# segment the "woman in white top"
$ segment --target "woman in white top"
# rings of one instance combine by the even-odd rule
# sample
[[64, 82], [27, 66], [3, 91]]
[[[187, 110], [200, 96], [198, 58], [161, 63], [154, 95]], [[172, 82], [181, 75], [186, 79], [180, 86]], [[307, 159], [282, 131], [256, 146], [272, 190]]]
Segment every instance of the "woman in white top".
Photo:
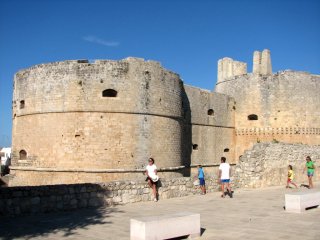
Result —
[[157, 168], [155, 164], [154, 165], [154, 160], [153, 158], [149, 158], [148, 165], [146, 167], [146, 172], [145, 172], [147, 176], [146, 181], [148, 181], [149, 186], [152, 188], [154, 197], [154, 200], [156, 203], [157, 199], [157, 189], [156, 185], [159, 178], [157, 175]]

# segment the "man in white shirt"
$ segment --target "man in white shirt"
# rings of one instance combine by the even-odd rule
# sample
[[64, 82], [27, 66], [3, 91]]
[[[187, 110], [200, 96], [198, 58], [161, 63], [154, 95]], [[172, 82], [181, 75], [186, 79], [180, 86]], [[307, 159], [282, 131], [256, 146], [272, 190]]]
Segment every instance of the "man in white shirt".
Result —
[[217, 179], [219, 179], [221, 186], [222, 193], [221, 197], [223, 198], [225, 197], [224, 186], [226, 185], [227, 190], [230, 197], [231, 198], [233, 197], [230, 185], [230, 181], [231, 169], [229, 164], [227, 162], [226, 164], [226, 159], [225, 157], [221, 157], [221, 163], [219, 167], [219, 174], [218, 172], [219, 178]]

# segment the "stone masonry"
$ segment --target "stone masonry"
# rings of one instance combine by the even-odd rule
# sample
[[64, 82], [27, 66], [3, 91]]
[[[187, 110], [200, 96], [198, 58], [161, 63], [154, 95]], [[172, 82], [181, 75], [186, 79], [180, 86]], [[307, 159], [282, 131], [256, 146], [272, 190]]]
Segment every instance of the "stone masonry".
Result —
[[226, 57], [224, 58], [219, 60], [218, 63], [218, 73], [217, 82], [220, 82], [226, 79], [230, 79], [235, 77], [238, 76], [247, 74], [247, 64], [243, 62], [232, 60], [234, 59]]
[[[68, 211], [83, 208], [87, 208], [130, 203], [153, 200], [152, 191], [145, 181], [114, 181], [106, 183], [57, 185], [1, 188], [0, 189], [0, 215], [12, 215], [33, 214], [49, 212]], [[161, 179], [159, 186], [159, 200], [198, 194], [201, 192], [198, 186], [193, 185], [194, 178], [174, 178], [169, 180]], [[214, 176], [206, 179], [207, 183], [207, 191], [212, 192], [218, 190], [217, 180]]]
[[270, 51], [267, 49], [266, 49], [261, 52], [257, 51], [254, 52], [253, 61], [253, 74], [259, 74], [263, 75], [272, 74], [272, 69]]
[[105, 182], [115, 180], [143, 180], [143, 170], [150, 156], [154, 157], [157, 165], [165, 178], [172, 178], [183, 176], [190, 176], [190, 167], [200, 163], [207, 166], [218, 164], [222, 153], [233, 157], [234, 113], [234, 100], [225, 95], [183, 85], [178, 75], [163, 68], [159, 63], [135, 58], [129, 58], [119, 61], [108, 61], [98, 60], [93, 63], [83, 60], [41, 64], [19, 72], [15, 76], [13, 107], [13, 155], [11, 171], [15, 176], [9, 186]]
[[[95, 207], [109, 205], [124, 204], [152, 200], [152, 191], [145, 181], [132, 180], [130, 181], [112, 181], [101, 183], [90, 183], [38, 186], [4, 187], [0, 189], [0, 215], [9, 215], [32, 214], [47, 212], [61, 211], [65, 211], [82, 208]], [[302, 173], [305, 163], [305, 157], [310, 155], [315, 164], [317, 169], [314, 177], [314, 181], [320, 180], [320, 176], [317, 172], [320, 156], [320, 147], [301, 144], [294, 144], [280, 143], [275, 141], [274, 143], [256, 143], [252, 149], [247, 150], [240, 158], [239, 162], [236, 166], [232, 166], [231, 183], [233, 189], [238, 188], [257, 188], [269, 186], [285, 186], [287, 177], [287, 168], [289, 164], [293, 165], [295, 173], [295, 181], [299, 184], [303, 183], [307, 185], [307, 180], [306, 173]], [[200, 188], [193, 184], [196, 174], [196, 168], [192, 168], [193, 177], [165, 178], [159, 173], [160, 177], [160, 181], [158, 185], [159, 199], [163, 199], [200, 194]], [[218, 178], [218, 165], [204, 167], [207, 192], [212, 192], [219, 191]]]
[[248, 74], [226, 79], [217, 83], [215, 91], [233, 97], [236, 103], [235, 118], [235, 151], [234, 155], [237, 162], [240, 155], [243, 155], [244, 151], [251, 148], [255, 144], [259, 142], [271, 142], [275, 140], [288, 143], [301, 143], [311, 145], [320, 145], [320, 97], [319, 93], [320, 89], [320, 76], [311, 74], [306, 72], [299, 72], [290, 70], [282, 71], [272, 74], [271, 69], [270, 50], [264, 50], [262, 53], [258, 52], [254, 52], [254, 72]]
[[[240, 158], [239, 162], [235, 169], [234, 180], [236, 186], [243, 188], [257, 188], [271, 186], [285, 186], [287, 180], [288, 164], [292, 165], [295, 173], [295, 177], [294, 181], [298, 183], [299, 185], [303, 183], [308, 185], [307, 174], [303, 172], [306, 161], [306, 156], [310, 156], [313, 161], [314, 161], [316, 168], [319, 169], [320, 151], [320, 146], [311, 146], [300, 144], [270, 143], [259, 143], [254, 145], [252, 149], [248, 149]], [[314, 181], [320, 180], [320, 175], [316, 169], [316, 173], [314, 177]]]
[[241, 155], [257, 143], [277, 141], [286, 143], [305, 144], [311, 146], [320, 145], [320, 75], [289, 70], [272, 73], [270, 50], [265, 49], [261, 52], [255, 51], [253, 57], [253, 73], [247, 73], [247, 64], [230, 58], [224, 58], [218, 61], [218, 81], [213, 92], [184, 84], [179, 75], [162, 67], [158, 62], [131, 57], [119, 61], [99, 60], [92, 62], [85, 60], [78, 60], [41, 64], [20, 71], [15, 74], [13, 100], [12, 160], [11, 173], [15, 176], [9, 181], [9, 186], [108, 182], [116, 180], [143, 180], [143, 170], [150, 156], [154, 157], [157, 165], [166, 179], [188, 177], [194, 172], [194, 166], [200, 164], [209, 169], [220, 163], [221, 156], [227, 157], [229, 163], [238, 163]]

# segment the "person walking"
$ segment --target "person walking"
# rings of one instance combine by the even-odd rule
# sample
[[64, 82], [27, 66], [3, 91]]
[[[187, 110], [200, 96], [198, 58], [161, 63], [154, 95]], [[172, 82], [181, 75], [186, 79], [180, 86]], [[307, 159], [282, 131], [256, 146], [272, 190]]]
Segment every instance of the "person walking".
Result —
[[307, 156], [306, 159], [306, 164], [303, 171], [304, 174], [307, 169], [307, 175], [309, 184], [308, 188], [310, 189], [313, 188], [313, 183], [312, 178], [314, 174], [315, 166], [314, 167], [314, 162], [312, 161], [310, 156]]
[[204, 172], [201, 165], [198, 165], [198, 176], [201, 192], [202, 190], [201, 194], [204, 195], [206, 194], [206, 189], [205, 185]]
[[230, 197], [231, 199], [233, 196], [230, 185], [230, 181], [231, 169], [229, 164], [227, 162], [226, 164], [226, 159], [225, 157], [221, 157], [221, 163], [219, 167], [219, 172], [218, 174], [219, 178], [218, 178], [220, 182], [221, 186], [222, 195], [221, 196], [223, 199], [225, 196], [225, 187], [227, 188], [228, 194]]
[[294, 173], [292, 165], [288, 165], [288, 175], [286, 188], [287, 188], [291, 187], [288, 185], [291, 184], [295, 186], [297, 188], [298, 188], [295, 182], [293, 182], [294, 177]]
[[157, 168], [155, 164], [154, 165], [154, 160], [153, 158], [149, 158], [148, 163], [147, 167], [146, 165], [146, 170], [145, 174], [147, 175], [146, 181], [147, 181], [151, 189], [152, 187], [154, 197], [154, 201], [156, 202], [158, 201], [157, 196], [157, 186], [156, 186], [159, 179], [159, 178], [157, 175]]

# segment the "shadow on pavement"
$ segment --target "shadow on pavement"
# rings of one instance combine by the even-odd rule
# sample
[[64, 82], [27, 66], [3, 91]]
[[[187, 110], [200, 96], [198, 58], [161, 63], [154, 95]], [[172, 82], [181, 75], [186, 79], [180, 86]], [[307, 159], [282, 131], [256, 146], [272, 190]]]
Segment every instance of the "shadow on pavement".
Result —
[[300, 187], [304, 187], [309, 189], [309, 185], [305, 184], [301, 184]]
[[7, 187], [7, 183], [1, 178], [3, 177], [0, 177], [0, 187]]
[[[174, 238], [166, 239], [167, 240], [178, 240], [189, 239], [189, 235], [185, 235], [187, 236], [183, 236]], [[202, 236], [206, 229], [205, 228], [201, 228], [200, 231], [200, 238]]]
[[6, 240], [19, 238], [28, 239], [32, 239], [38, 237], [44, 237], [50, 234], [54, 234], [59, 232], [59, 237], [67, 237], [72, 235], [77, 236], [77, 229], [86, 229], [87, 226], [92, 225], [98, 225], [111, 224], [112, 222], [107, 219], [112, 215], [110, 214], [122, 212], [117, 210], [115, 207], [108, 208], [107, 206], [102, 208], [97, 208], [85, 209], [69, 212], [49, 213], [30, 216], [0, 217], [0, 240]]

